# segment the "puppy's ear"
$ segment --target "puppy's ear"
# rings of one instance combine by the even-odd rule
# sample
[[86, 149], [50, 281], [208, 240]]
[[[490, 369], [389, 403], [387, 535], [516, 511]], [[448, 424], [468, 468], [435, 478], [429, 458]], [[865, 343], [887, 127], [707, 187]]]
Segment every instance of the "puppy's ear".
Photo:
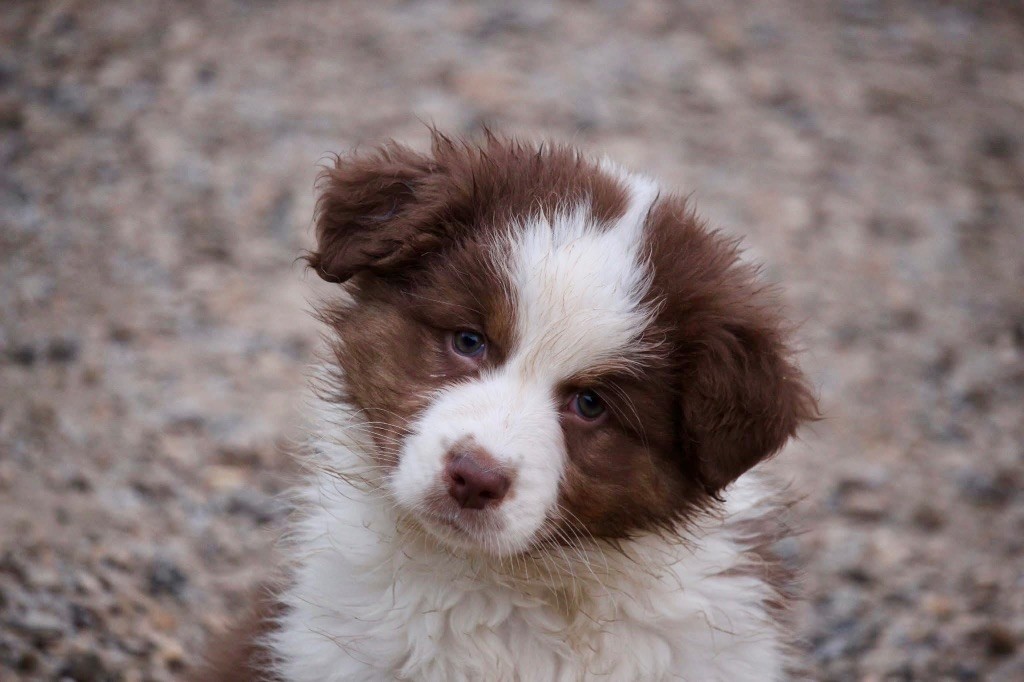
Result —
[[712, 332], [689, 355], [681, 397], [684, 444], [696, 457], [696, 468], [707, 492], [715, 494], [756, 464], [779, 450], [802, 422], [817, 418], [817, 406], [803, 376], [791, 360], [783, 338], [782, 324], [768, 307], [730, 305], [731, 314], [719, 311]]
[[332, 168], [325, 169], [318, 178], [318, 197], [316, 224], [317, 247], [307, 257], [308, 263], [324, 280], [341, 283], [363, 271], [385, 274], [399, 269], [438, 245], [444, 237], [445, 224], [437, 219], [439, 178], [444, 172], [433, 158], [394, 143], [382, 147], [369, 154], [337, 158]]

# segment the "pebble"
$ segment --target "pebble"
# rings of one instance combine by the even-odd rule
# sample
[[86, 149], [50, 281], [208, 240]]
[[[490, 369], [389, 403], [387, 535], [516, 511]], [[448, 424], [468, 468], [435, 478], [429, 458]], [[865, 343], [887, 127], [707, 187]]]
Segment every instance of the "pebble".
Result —
[[1018, 649], [1018, 637], [1007, 627], [999, 623], [988, 622], [972, 634], [982, 642], [987, 653], [991, 656], [1001, 658], [1012, 654]]
[[934, 532], [940, 530], [946, 523], [946, 518], [944, 513], [936, 507], [927, 503], [922, 503], [916, 506], [912, 514], [912, 520], [915, 525], [922, 530], [929, 532]]
[[848, 517], [862, 521], [879, 521], [887, 517], [889, 506], [887, 492], [879, 490], [874, 490], [863, 488], [847, 490], [841, 497], [838, 507], [840, 512]]
[[156, 657], [164, 667], [172, 671], [179, 671], [183, 669], [188, 658], [184, 649], [180, 643], [174, 639], [155, 633], [151, 633], [148, 638], [155, 644], [155, 649]]
[[743, 30], [738, 18], [723, 13], [717, 15], [711, 19], [707, 28], [707, 35], [711, 45], [721, 56], [730, 61], [737, 61], [742, 57], [745, 49], [745, 38]]
[[204, 468], [204, 477], [208, 485], [215, 491], [228, 491], [237, 489], [247, 484], [249, 477], [249, 472], [241, 467], [234, 466], [214, 465], [210, 465]]
[[970, 469], [963, 472], [957, 478], [956, 482], [961, 495], [974, 505], [984, 507], [1003, 507], [1015, 496], [1020, 493], [1020, 485], [1017, 475], [1011, 471], [987, 472]]
[[998, 665], [987, 678], [988, 682], [1019, 682], [1024, 679], [1024, 655], [1018, 655]]
[[33, 346], [26, 344], [22, 344], [9, 348], [7, 351], [8, 358], [15, 364], [25, 367], [30, 367], [35, 364], [38, 354], [36, 350]]
[[1021, 145], [1019, 139], [1005, 130], [989, 130], [985, 132], [980, 141], [980, 148], [982, 153], [993, 158], [1003, 160], [1009, 160], [1016, 156]]
[[185, 590], [188, 584], [188, 577], [176, 563], [166, 558], [157, 558], [151, 562], [147, 572], [147, 592], [154, 596], [170, 596], [176, 599], [184, 598]]
[[872, 24], [877, 22], [883, 17], [883, 6], [880, 0], [842, 0], [839, 4], [840, 16], [852, 22], [867, 24]]
[[58, 674], [62, 678], [67, 678], [76, 682], [104, 682], [115, 679], [108, 671], [101, 657], [94, 652], [78, 650], [70, 653], [66, 656]]
[[252, 519], [256, 524], [263, 525], [283, 518], [287, 511], [286, 506], [273, 496], [266, 495], [257, 490], [249, 488], [243, 488], [232, 491], [229, 495], [226, 502], [225, 509], [228, 513], [244, 515]]
[[91, 630], [97, 627], [101, 622], [101, 618], [97, 612], [85, 605], [76, 602], [72, 602], [69, 607], [71, 619], [71, 623], [77, 630]]
[[30, 573], [30, 585], [36, 589], [45, 590], [54, 590], [61, 586], [63, 582], [60, 572], [54, 568], [46, 566], [36, 566]]
[[64, 621], [52, 614], [40, 611], [29, 611], [23, 615], [9, 620], [8, 625], [13, 629], [29, 637], [39, 646], [44, 646], [63, 637], [65, 633]]
[[78, 358], [80, 351], [80, 346], [77, 340], [70, 338], [58, 338], [50, 341], [46, 350], [46, 356], [49, 361], [60, 364], [67, 364], [73, 362]]
[[922, 607], [929, 617], [941, 621], [949, 619], [955, 611], [956, 605], [950, 598], [937, 594], [929, 594], [924, 596], [921, 602]]

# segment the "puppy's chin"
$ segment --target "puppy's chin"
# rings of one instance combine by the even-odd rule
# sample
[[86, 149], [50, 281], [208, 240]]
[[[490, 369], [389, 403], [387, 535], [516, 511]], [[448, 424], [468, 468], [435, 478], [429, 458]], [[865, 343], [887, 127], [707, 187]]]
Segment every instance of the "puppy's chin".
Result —
[[502, 533], [472, 528], [468, 528], [463, 524], [443, 518], [418, 519], [420, 526], [425, 529], [427, 533], [441, 545], [449, 549], [466, 554], [476, 554], [495, 557], [509, 556], [519, 552], [503, 542]]
[[389, 482], [392, 497], [400, 514], [415, 527], [423, 531], [426, 536], [440, 546], [458, 553], [499, 558], [516, 555], [528, 550], [533, 546], [537, 530], [523, 525], [522, 518], [510, 518], [510, 509], [501, 506], [485, 509], [462, 509], [438, 484], [411, 489], [396, 473]]
[[469, 511], [459, 509], [455, 506], [424, 503], [411, 509], [401, 505], [406, 516], [442, 547], [462, 554], [477, 555], [500, 558], [516, 555], [529, 550], [533, 545], [534, 533], [515, 532], [510, 530], [501, 510]]

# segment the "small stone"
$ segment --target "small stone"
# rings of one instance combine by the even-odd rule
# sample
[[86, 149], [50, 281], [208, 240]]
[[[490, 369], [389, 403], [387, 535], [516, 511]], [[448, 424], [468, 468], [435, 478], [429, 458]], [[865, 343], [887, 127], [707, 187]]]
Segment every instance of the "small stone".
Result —
[[962, 661], [956, 663], [953, 668], [953, 674], [955, 679], [959, 682], [973, 682], [982, 679], [977, 667], [971, 663]]
[[266, 231], [281, 242], [286, 243], [292, 236], [293, 231], [291, 219], [293, 207], [295, 202], [291, 193], [283, 190], [274, 200], [266, 213], [265, 220], [265, 227]]
[[844, 658], [857, 657], [864, 652], [869, 650], [878, 637], [879, 628], [877, 624], [863, 619], [851, 619], [836, 622], [829, 627], [827, 632], [814, 649], [814, 656], [824, 662], [833, 661]]
[[883, 482], [869, 472], [864, 472], [862, 476], [844, 477], [836, 484], [829, 501], [830, 505], [844, 515], [858, 520], [869, 521], [876, 521], [887, 516], [889, 496], [883, 489]]
[[26, 344], [22, 344], [8, 349], [7, 354], [11, 362], [19, 366], [28, 367], [34, 365], [37, 359], [37, 352], [33, 346]]
[[864, 94], [865, 100], [865, 107], [869, 113], [881, 115], [897, 115], [912, 108], [914, 104], [913, 96], [905, 91], [896, 87], [874, 86], [867, 88]]
[[66, 657], [58, 673], [61, 678], [69, 678], [77, 682], [98, 682], [111, 678], [101, 658], [94, 651], [73, 651]]
[[999, 623], [987, 623], [974, 634], [984, 643], [987, 655], [1000, 658], [1008, 656], [1015, 652], [1018, 644], [1013, 632], [1008, 628]]
[[77, 630], [90, 630], [94, 628], [98, 625], [100, 619], [96, 612], [89, 608], [81, 604], [72, 602], [70, 606], [71, 623]]
[[982, 137], [979, 145], [983, 154], [992, 158], [1003, 160], [1009, 160], [1016, 156], [1019, 146], [1018, 142], [1009, 132], [1002, 130], [989, 130]]
[[149, 620], [158, 631], [165, 632], [173, 632], [178, 626], [178, 620], [170, 610], [156, 606], [151, 611], [149, 615]]
[[283, 516], [285, 509], [275, 498], [249, 488], [241, 488], [230, 492], [225, 508], [228, 513], [244, 515], [252, 519], [256, 524], [263, 525], [269, 523]]
[[40, 611], [30, 611], [23, 616], [10, 621], [10, 626], [30, 638], [37, 647], [42, 647], [62, 638], [64, 634], [64, 626], [61, 620], [51, 614]]
[[85, 570], [79, 570], [74, 575], [73, 583], [76, 590], [81, 594], [94, 595], [99, 594], [103, 591], [103, 586], [100, 580], [92, 573]]
[[755, 101], [767, 104], [776, 104], [783, 100], [788, 89], [781, 75], [778, 71], [761, 66], [752, 66], [747, 72], [747, 83], [749, 91]]
[[986, 679], [990, 682], [1018, 682], [1024, 678], [1024, 654], [1020, 654], [998, 665], [990, 674]]
[[24, 126], [25, 118], [22, 104], [14, 99], [2, 99], [0, 102], [0, 129], [11, 130], [19, 130]]
[[56, 288], [56, 282], [52, 276], [43, 272], [28, 275], [20, 279], [17, 285], [17, 293], [20, 300], [26, 305], [42, 308], [54, 295]]
[[921, 603], [923, 608], [930, 616], [939, 620], [947, 620], [953, 613], [956, 605], [948, 598], [944, 596], [936, 594], [928, 594], [923, 598]]
[[46, 566], [37, 566], [29, 573], [31, 586], [39, 590], [54, 590], [58, 588], [62, 585], [61, 575], [56, 569]]
[[18, 580], [22, 582], [26, 581], [28, 573], [23, 562], [16, 557], [12, 551], [6, 551], [0, 558], [0, 572], [7, 573], [13, 576]]
[[169, 559], [163, 558], [156, 558], [150, 565], [147, 575], [147, 592], [153, 596], [170, 596], [176, 599], [182, 599], [188, 582], [188, 578], [178, 565]]
[[1019, 491], [1019, 485], [1015, 474], [1011, 471], [991, 472], [967, 471], [957, 478], [957, 486], [962, 496], [970, 502], [981, 507], [1004, 507]]
[[75, 492], [84, 493], [92, 492], [92, 485], [86, 474], [81, 471], [74, 471], [69, 474], [65, 480], [65, 485], [67, 489]]
[[217, 76], [217, 68], [215, 64], [209, 63], [201, 64], [196, 72], [196, 81], [202, 85], [207, 85], [213, 82]]
[[847, 516], [862, 521], [879, 521], [887, 516], [887, 505], [888, 497], [878, 490], [859, 489], [850, 491], [843, 499], [840, 505], [840, 512]]
[[460, 71], [454, 79], [454, 88], [459, 95], [485, 112], [496, 112], [511, 105], [516, 94], [520, 89], [516, 74], [506, 71], [472, 67], [467, 69]]
[[842, 0], [839, 5], [839, 11], [842, 18], [855, 23], [866, 24], [873, 24], [879, 21], [883, 16], [883, 4], [877, 0]]
[[96, 386], [101, 383], [103, 377], [103, 373], [101, 369], [95, 366], [85, 367], [82, 373], [82, 380], [85, 385], [90, 386]]
[[136, 332], [131, 327], [121, 324], [112, 324], [108, 331], [109, 338], [116, 343], [121, 344], [128, 344], [135, 340], [136, 336]]
[[721, 13], [710, 20], [706, 32], [707, 36], [713, 48], [724, 58], [731, 61], [736, 61], [742, 57], [744, 50], [744, 36], [743, 31], [736, 17]]
[[829, 617], [834, 619], [845, 620], [860, 617], [867, 605], [863, 591], [847, 587], [839, 587], [829, 595], [825, 603]]
[[155, 645], [157, 659], [169, 670], [173, 672], [182, 670], [185, 666], [186, 656], [184, 649], [177, 640], [154, 633], [150, 637]]
[[922, 530], [932, 532], [941, 529], [946, 523], [946, 519], [942, 511], [935, 507], [926, 503], [922, 503], [915, 508], [911, 517], [914, 524]]
[[60, 364], [67, 364], [73, 362], [78, 358], [80, 350], [79, 344], [76, 340], [68, 338], [52, 339], [46, 348], [46, 356], [49, 361]]
[[227, 491], [240, 488], [246, 484], [247, 480], [246, 472], [241, 467], [217, 465], [211, 465], [205, 468], [205, 478], [208, 484], [213, 490], [220, 491]]
[[23, 673], [33, 673], [37, 671], [40, 666], [40, 660], [38, 655], [33, 651], [23, 651], [17, 658], [15, 662], [15, 669]]
[[871, 563], [870, 556], [873, 550], [866, 536], [859, 534], [855, 535], [851, 533], [833, 539], [821, 554], [821, 565], [824, 570], [843, 576], [858, 583], [871, 583], [872, 577], [868, 572], [868, 567]]

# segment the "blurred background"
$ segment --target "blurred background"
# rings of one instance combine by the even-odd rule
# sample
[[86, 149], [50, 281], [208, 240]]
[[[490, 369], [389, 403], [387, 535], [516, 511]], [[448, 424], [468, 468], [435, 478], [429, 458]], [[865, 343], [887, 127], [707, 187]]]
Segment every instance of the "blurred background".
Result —
[[326, 152], [343, 152], [391, 138], [424, 146], [427, 123], [470, 136], [484, 123], [524, 136], [552, 136], [614, 157], [692, 195], [713, 225], [746, 238], [750, 256], [764, 261], [800, 326], [802, 357], [828, 416], [770, 465], [807, 497], [794, 514], [807, 531], [776, 548], [804, 571], [807, 597], [796, 618], [816, 680], [1024, 680], [1024, 9], [1016, 2], [838, 0], [522, 2], [4, 1], [0, 17], [0, 680], [165, 680], [185, 678], [206, 633], [229, 620], [249, 587], [268, 571], [286, 507], [276, 496], [297, 477], [286, 453], [302, 437], [305, 374], [320, 340], [308, 303], [329, 290], [294, 261], [311, 242], [312, 182]]

